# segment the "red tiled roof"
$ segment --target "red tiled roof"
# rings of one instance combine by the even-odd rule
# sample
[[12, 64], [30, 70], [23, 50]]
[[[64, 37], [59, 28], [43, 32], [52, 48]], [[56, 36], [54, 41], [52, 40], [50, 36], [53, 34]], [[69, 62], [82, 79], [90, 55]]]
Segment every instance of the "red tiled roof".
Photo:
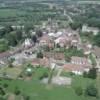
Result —
[[64, 53], [52, 52], [44, 52], [44, 57], [51, 58], [53, 58], [57, 60], [64, 60], [65, 58]]
[[69, 71], [82, 71], [83, 72], [85, 68], [83, 66], [74, 64], [66, 64], [63, 66], [64, 70]]
[[12, 54], [9, 52], [2, 52], [4, 53], [0, 53], [0, 59], [1, 59], [5, 57], [8, 57]]
[[44, 57], [43, 59], [37, 58], [33, 59], [32, 64], [32, 65], [36, 66], [37, 65], [45, 66], [48, 67], [49, 65], [49, 60], [48, 59]]
[[74, 56], [72, 57], [71, 58], [71, 62], [77, 62], [75, 63], [80, 64], [88, 67], [91, 66], [91, 65], [88, 60], [87, 58], [83, 57], [78, 57]]

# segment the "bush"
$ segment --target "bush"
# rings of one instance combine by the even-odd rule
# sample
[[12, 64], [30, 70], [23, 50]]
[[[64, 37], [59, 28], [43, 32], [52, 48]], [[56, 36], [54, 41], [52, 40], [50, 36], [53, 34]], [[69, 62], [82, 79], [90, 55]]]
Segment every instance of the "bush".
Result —
[[88, 73], [88, 78], [96, 79], [97, 75], [97, 69], [95, 68], [91, 68]]
[[5, 88], [9, 87], [8, 86], [8, 84], [6, 83], [2, 86]]
[[19, 95], [21, 92], [16, 86], [14, 93], [17, 95]]
[[37, 58], [43, 58], [43, 53], [42, 52], [38, 52], [37, 54]]
[[85, 91], [86, 95], [90, 96], [97, 97], [98, 93], [98, 92], [97, 88], [93, 85], [89, 85], [89, 87], [88, 85]]
[[88, 77], [88, 73], [86, 72], [84, 72], [83, 75], [84, 78], [87, 78]]
[[79, 96], [83, 94], [83, 90], [82, 87], [76, 87], [75, 89], [75, 93]]
[[0, 95], [3, 96], [6, 94], [6, 93], [2, 87], [0, 87]]

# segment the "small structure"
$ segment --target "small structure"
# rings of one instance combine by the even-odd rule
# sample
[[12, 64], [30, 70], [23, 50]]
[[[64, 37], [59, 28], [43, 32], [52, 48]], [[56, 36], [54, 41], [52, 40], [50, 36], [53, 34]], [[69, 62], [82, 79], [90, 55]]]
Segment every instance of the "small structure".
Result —
[[28, 68], [27, 67], [26, 72], [31, 73], [32, 71], [32, 69], [31, 68]]

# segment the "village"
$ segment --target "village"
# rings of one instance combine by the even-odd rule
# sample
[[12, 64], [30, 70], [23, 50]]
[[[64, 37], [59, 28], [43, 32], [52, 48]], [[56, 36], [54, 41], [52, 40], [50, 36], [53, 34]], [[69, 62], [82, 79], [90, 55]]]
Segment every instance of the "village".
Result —
[[30, 0], [26, 1], [27, 0], [16, 0], [18, 1], [9, 0], [5, 1], [1, 0], [0, 3], [0, 62], [0, 100], [59, 100], [100, 100], [100, 85], [99, 87], [100, 81], [100, 18], [99, 9], [100, 7], [98, 2], [92, 2], [88, 1], [88, 2], [83, 1], [65, 0], [60, 1], [58, 0], [51, 1], [45, 0], [39, 0], [34, 1]]
[[[100, 53], [100, 48], [98, 47], [93, 46], [92, 44], [88, 42], [84, 43], [82, 40], [82, 39], [79, 34], [79, 30], [72, 30], [69, 26], [68, 28], [58, 29], [58, 27], [57, 23], [47, 24], [48, 23], [43, 23], [42, 28], [41, 26], [42, 33], [39, 34], [42, 35], [38, 38], [36, 42], [32, 41], [30, 38], [26, 38], [24, 42], [24, 43], [21, 44], [20, 47], [14, 47], [16, 48], [11, 51], [8, 51], [0, 54], [0, 77], [4, 77], [14, 79], [19, 78], [20, 75], [23, 71], [24, 70], [21, 66], [29, 64], [35, 68], [40, 66], [41, 67], [53, 69], [54, 67], [58, 72], [60, 77], [60, 74], [63, 70], [67, 72], [70, 72], [76, 75], [83, 75], [84, 72], [88, 72], [90, 69], [94, 67], [98, 69], [99, 72], [100, 68], [100, 56], [99, 51]], [[91, 27], [90, 29], [87, 25], [83, 25], [81, 32], [93, 32], [94, 35], [98, 34], [99, 30], [95, 28], [95, 29]], [[13, 66], [12, 68], [12, 69], [5, 70], [7, 67], [11, 67], [9, 65]], [[32, 70], [33, 69], [27, 68], [27, 71], [31, 72]], [[31, 30], [31, 32], [34, 36], [36, 33]], [[15, 69], [16, 73], [12, 70], [13, 69]], [[14, 26], [11, 27], [15, 28]]]

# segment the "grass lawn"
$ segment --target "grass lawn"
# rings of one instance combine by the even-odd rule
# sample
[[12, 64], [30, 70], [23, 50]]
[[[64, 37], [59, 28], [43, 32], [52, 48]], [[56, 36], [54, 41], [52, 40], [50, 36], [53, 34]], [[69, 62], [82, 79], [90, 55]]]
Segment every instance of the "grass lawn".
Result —
[[9, 76], [13, 79], [16, 79], [22, 71], [22, 69], [18, 67], [8, 68], [10, 67], [3, 67], [1, 68], [0, 69], [0, 74], [4, 74], [4, 73]]
[[17, 15], [21, 15], [26, 13], [23, 11], [18, 10], [14, 9], [0, 9], [0, 18], [4, 18], [11, 17], [12, 18], [13, 17], [17, 17]]
[[30, 96], [32, 98], [29, 100], [57, 100], [55, 99], [60, 100], [95, 100], [97, 99], [83, 96], [77, 96], [72, 88], [70, 87], [62, 86], [64, 87], [59, 87], [55, 86], [57, 87], [52, 87], [51, 89], [47, 89], [46, 86], [38, 82], [33, 81], [27, 82], [29, 81], [14, 80], [16, 81], [11, 80], [13, 81], [6, 80], [2, 80], [1, 83], [8, 83], [9, 85], [8, 90], [14, 92], [15, 87], [18, 87], [22, 92], [22, 94]]
[[1, 18], [12, 17], [16, 17], [16, 10], [10, 9], [0, 9], [0, 16]]
[[[85, 78], [82, 76], [75, 75], [67, 72], [62, 72], [62, 74], [60, 75], [70, 77], [72, 78], [72, 87], [74, 87], [81, 86], [84, 90], [89, 83], [90, 84], [94, 83], [93, 84], [97, 83], [95, 82], [97, 81], [89, 78]], [[88, 83], [88, 84], [87, 84], [87, 83]]]
[[92, 97], [85, 97], [84, 95], [80, 96], [77, 96], [73, 88], [73, 87], [78, 86], [82, 86], [84, 89], [89, 83], [96, 82], [90, 79], [84, 78], [80, 76], [69, 76], [72, 77], [73, 81], [72, 83], [72, 87], [70, 86], [71, 87], [67, 86], [53, 86], [53, 85], [48, 89], [46, 85], [42, 84], [39, 79], [36, 79], [39, 77], [45, 72], [48, 70], [40, 68], [38, 69], [37, 69], [34, 71], [38, 73], [39, 74], [35, 74], [34, 72], [33, 79], [29, 81], [17, 80], [3, 80], [3, 78], [0, 82], [1, 85], [5, 83], [6, 83], [10, 86], [8, 86], [8, 90], [11, 94], [11, 92], [14, 93], [16, 87], [17, 87], [21, 90], [21, 94], [28, 96], [30, 96], [30, 100], [100, 100]]

